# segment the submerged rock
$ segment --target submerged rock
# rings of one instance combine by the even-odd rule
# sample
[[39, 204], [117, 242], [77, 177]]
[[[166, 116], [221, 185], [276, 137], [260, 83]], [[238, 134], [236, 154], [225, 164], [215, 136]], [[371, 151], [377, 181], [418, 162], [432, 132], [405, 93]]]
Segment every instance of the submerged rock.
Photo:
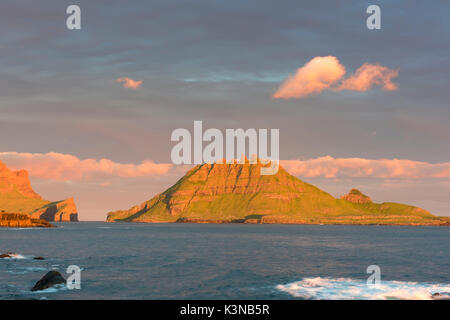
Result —
[[59, 272], [55, 271], [50, 271], [42, 277], [34, 286], [31, 290], [32, 291], [38, 291], [46, 289], [54, 286], [58, 284], [62, 284], [67, 282], [66, 281], [62, 275]]
[[45, 258], [40, 256], [32, 258], [35, 260], [45, 260]]

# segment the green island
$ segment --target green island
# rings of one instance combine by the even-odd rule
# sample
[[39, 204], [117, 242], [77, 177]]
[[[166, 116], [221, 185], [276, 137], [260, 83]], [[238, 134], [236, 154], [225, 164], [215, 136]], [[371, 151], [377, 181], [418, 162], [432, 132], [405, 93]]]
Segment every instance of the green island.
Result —
[[449, 218], [435, 216], [423, 209], [413, 206], [392, 202], [376, 203], [358, 190], [352, 189], [349, 194], [337, 199], [328, 193], [291, 175], [281, 167], [276, 175], [260, 175], [262, 165], [258, 162], [257, 164], [206, 164], [198, 165], [190, 170], [170, 188], [151, 199], [129, 209], [109, 212], [107, 216], [107, 222], [128, 222], [165, 223], [169, 222], [188, 223], [230, 223], [295, 224], [341, 224], [364, 225], [419, 225], [446, 226], [450, 225]]

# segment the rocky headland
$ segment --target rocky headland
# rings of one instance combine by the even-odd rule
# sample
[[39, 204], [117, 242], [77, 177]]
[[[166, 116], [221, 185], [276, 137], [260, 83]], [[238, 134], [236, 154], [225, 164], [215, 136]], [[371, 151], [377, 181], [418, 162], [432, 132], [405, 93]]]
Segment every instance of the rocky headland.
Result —
[[[23, 214], [28, 215], [31, 221], [44, 220], [52, 222], [73, 222], [78, 221], [78, 212], [73, 198], [55, 202], [49, 201], [44, 199], [32, 189], [28, 174], [26, 170], [13, 171], [8, 169], [4, 163], [0, 161], [0, 213], [17, 214]], [[28, 222], [22, 217], [18, 217], [17, 224], [26, 224], [32, 222]], [[7, 219], [12, 223], [11, 218]]]

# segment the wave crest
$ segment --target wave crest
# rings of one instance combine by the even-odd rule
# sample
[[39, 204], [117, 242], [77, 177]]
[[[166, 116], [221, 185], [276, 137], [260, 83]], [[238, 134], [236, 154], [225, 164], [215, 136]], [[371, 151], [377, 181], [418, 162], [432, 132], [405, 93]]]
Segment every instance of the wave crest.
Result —
[[449, 297], [450, 293], [450, 284], [437, 284], [413, 282], [393, 281], [382, 281], [376, 286], [368, 286], [365, 280], [361, 280], [348, 278], [337, 278], [316, 277], [312, 278], [304, 278], [299, 281], [286, 284], [277, 285], [276, 289], [297, 298], [310, 299], [341, 300], [357, 299], [360, 300], [386, 300], [390, 299], [411, 300], [429, 300], [433, 299], [433, 294], [439, 293], [443, 297]]

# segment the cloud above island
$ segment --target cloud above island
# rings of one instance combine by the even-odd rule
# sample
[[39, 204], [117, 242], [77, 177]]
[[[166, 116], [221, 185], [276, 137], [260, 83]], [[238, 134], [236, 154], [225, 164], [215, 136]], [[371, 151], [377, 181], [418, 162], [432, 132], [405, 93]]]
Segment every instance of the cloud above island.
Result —
[[309, 178], [326, 178], [330, 179], [341, 178], [365, 178], [388, 179], [450, 179], [450, 162], [438, 163], [433, 163], [404, 159], [375, 159], [353, 158], [336, 158], [329, 156], [315, 158], [304, 160], [287, 160], [281, 161], [281, 165], [290, 173], [297, 176]]
[[[139, 164], [129, 163], [119, 163], [109, 159], [80, 159], [73, 155], [53, 152], [45, 153], [33, 153], [1, 152], [0, 159], [12, 170], [26, 169], [32, 177], [49, 180], [64, 181], [99, 181], [106, 180], [112, 177], [127, 178], [160, 176], [185, 174], [191, 166], [175, 166], [169, 163], [156, 163], [150, 160], [143, 160]], [[351, 178], [398, 179], [408, 180], [431, 179], [450, 179], [450, 162], [434, 163], [404, 159], [378, 159], [352, 158], [336, 158], [328, 156], [301, 160], [281, 160], [281, 165], [291, 174], [303, 178], [324, 178], [328, 179]]]
[[397, 85], [391, 81], [398, 76], [399, 71], [377, 64], [370, 64], [366, 63], [357, 69], [355, 73], [344, 79], [346, 72], [345, 68], [335, 56], [327, 56], [325, 57], [315, 57], [298, 69], [295, 74], [289, 76], [280, 86], [272, 96], [274, 99], [298, 99], [303, 98], [312, 94], [318, 94], [325, 90], [338, 91], [346, 90], [363, 92], [370, 90], [374, 85], [379, 86], [383, 89], [389, 91], [397, 90]]
[[109, 159], [86, 159], [82, 160], [73, 155], [53, 152], [45, 153], [31, 153], [1, 152], [0, 158], [9, 168], [15, 170], [26, 169], [31, 176], [36, 178], [60, 181], [86, 181], [99, 180], [114, 177], [128, 178], [164, 175], [168, 173], [173, 164], [157, 164], [150, 160], [145, 160], [138, 164], [126, 163], [126, 164], [115, 162]]
[[391, 81], [392, 79], [397, 77], [400, 71], [396, 70], [393, 70], [381, 65], [375, 64], [376, 65], [364, 63], [361, 67], [357, 69], [355, 73], [348, 78], [343, 81], [338, 90], [347, 90], [358, 91], [362, 92], [371, 89], [374, 85], [378, 85], [383, 89], [388, 91], [392, 91], [397, 90], [397, 85]]
[[142, 85], [143, 81], [141, 80], [135, 80], [131, 78], [126, 77], [123, 77], [116, 79], [116, 82], [121, 83], [124, 88], [132, 89], [133, 90], [137, 90]]
[[316, 57], [311, 60], [302, 67], [298, 69], [294, 75], [290, 75], [281, 85], [279, 89], [274, 93], [273, 98], [287, 99], [298, 98], [302, 98], [311, 94], [317, 94], [330, 87], [343, 77], [346, 71], [344, 66], [340, 64], [338, 58], [331, 56], [325, 57]]

